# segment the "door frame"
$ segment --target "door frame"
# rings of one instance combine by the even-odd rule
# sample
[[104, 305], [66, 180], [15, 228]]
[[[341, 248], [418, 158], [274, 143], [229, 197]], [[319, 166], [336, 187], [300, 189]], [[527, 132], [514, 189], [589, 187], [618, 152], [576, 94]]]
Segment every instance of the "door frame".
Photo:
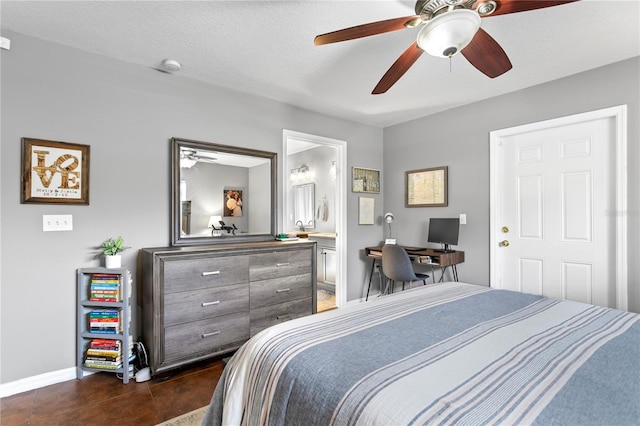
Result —
[[[335, 207], [336, 229], [336, 306], [339, 308], [346, 304], [347, 291], [346, 284], [347, 226], [347, 175], [346, 171], [347, 159], [347, 142], [345, 141], [283, 129], [283, 157], [282, 178], [283, 186], [289, 177], [288, 170], [289, 170], [287, 148], [289, 139], [294, 139], [301, 140], [321, 145], [331, 146], [336, 148], [336, 196]], [[286, 216], [288, 198], [287, 191], [283, 189], [283, 210]], [[284, 217], [282, 223], [286, 222]]]
[[616, 294], [616, 308], [623, 310], [628, 310], [628, 294], [627, 271], [628, 267], [627, 242], [627, 153], [627, 104], [603, 109], [502, 129], [490, 132], [490, 287], [498, 287], [500, 282], [500, 266], [498, 262], [499, 236], [497, 231], [499, 227], [498, 218], [499, 211], [498, 204], [502, 199], [499, 185], [502, 181], [501, 170], [501, 162], [499, 146], [505, 143], [504, 139], [518, 134], [560, 127], [582, 122], [610, 118], [614, 120], [612, 154], [615, 161], [611, 177], [615, 179], [615, 210], [608, 213], [616, 218], [615, 242]]

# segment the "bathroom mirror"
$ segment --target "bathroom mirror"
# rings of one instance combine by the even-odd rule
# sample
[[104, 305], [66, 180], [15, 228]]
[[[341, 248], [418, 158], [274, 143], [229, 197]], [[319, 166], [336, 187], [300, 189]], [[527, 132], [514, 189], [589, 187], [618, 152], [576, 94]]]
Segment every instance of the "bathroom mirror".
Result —
[[277, 157], [276, 153], [178, 138], [171, 138], [171, 163], [172, 177], [171, 200], [171, 245], [186, 245], [209, 244], [249, 241], [262, 241], [274, 239], [276, 231], [276, 189]]
[[315, 228], [314, 211], [315, 189], [314, 183], [309, 183], [307, 184], [297, 185], [293, 186], [294, 218], [295, 228], [301, 230], [300, 225], [306, 230]]

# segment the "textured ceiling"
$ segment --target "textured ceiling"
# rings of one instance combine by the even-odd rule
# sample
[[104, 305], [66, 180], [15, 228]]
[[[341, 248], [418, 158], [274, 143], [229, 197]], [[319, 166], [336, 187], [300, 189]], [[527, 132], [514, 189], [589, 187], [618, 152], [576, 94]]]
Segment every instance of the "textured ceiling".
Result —
[[514, 68], [499, 78], [490, 79], [476, 70], [460, 54], [449, 60], [422, 55], [409, 71], [385, 94], [372, 96], [371, 91], [388, 68], [415, 39], [418, 29], [405, 30], [324, 46], [313, 46], [315, 35], [369, 22], [414, 14], [414, 3], [397, 0], [373, 1], [18, 1], [2, 0], [0, 4], [1, 28], [152, 68], [166, 58], [176, 59], [184, 65], [175, 78], [190, 78], [267, 97], [323, 113], [381, 127], [392, 125], [437, 112], [538, 84], [640, 55], [640, 1], [585, 0], [556, 7], [483, 19], [481, 27], [502, 45]]

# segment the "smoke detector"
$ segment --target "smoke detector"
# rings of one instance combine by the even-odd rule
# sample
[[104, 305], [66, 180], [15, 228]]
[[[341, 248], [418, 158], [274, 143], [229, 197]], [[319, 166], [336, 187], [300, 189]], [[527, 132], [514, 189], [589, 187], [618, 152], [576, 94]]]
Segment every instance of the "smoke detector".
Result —
[[167, 72], [176, 72], [180, 70], [181, 68], [181, 63], [176, 60], [170, 59], [164, 59], [161, 64], [161, 70]]

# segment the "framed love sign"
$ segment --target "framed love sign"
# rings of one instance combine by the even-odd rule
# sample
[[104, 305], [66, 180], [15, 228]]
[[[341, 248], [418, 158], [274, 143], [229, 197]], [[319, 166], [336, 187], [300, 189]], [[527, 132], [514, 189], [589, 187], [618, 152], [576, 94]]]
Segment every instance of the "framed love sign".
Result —
[[70, 204], [89, 205], [89, 170], [90, 146], [79, 144], [28, 138], [22, 138], [21, 203], [60, 204]]

